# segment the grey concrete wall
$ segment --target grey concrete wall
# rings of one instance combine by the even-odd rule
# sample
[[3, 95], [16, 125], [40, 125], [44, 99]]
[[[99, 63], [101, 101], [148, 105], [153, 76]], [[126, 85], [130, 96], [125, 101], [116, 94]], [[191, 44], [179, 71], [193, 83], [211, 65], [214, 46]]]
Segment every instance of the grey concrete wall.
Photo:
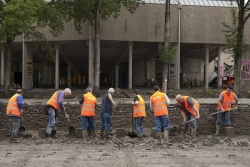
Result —
[[[150, 4], [146, 4], [139, 7], [133, 15], [126, 10], [122, 8], [120, 15], [117, 19], [111, 18], [105, 22], [101, 21], [101, 34], [100, 36], [101, 40], [133, 41], [143, 41], [162, 42], [164, 37], [163, 33], [164, 27], [164, 5]], [[181, 23], [182, 25], [181, 41], [184, 43], [198, 43], [221, 44], [225, 44], [224, 38], [222, 22], [231, 23], [231, 17], [230, 8], [216, 7], [183, 6], [182, 7]], [[43, 28], [41, 30], [50, 41], [84, 40], [88, 39], [88, 35], [89, 27], [87, 22], [83, 24], [82, 34], [78, 34], [75, 30], [72, 22], [65, 24], [65, 29], [60, 37], [53, 37], [50, 34], [48, 29]], [[171, 20], [170, 24], [171, 30], [171, 42], [177, 42], [178, 32], [178, 12], [177, 5], [171, 5]], [[245, 36], [250, 36], [250, 21], [248, 21], [245, 27]], [[245, 42], [250, 43], [250, 38], [247, 38]], [[15, 40], [21, 42], [21, 36]]]
[[145, 82], [146, 78], [146, 75], [145, 70], [147, 67], [144, 60], [136, 60], [138, 61], [133, 61], [133, 85], [136, 86], [143, 86]]
[[204, 60], [200, 59], [186, 58], [183, 61], [183, 79], [185, 78], [190, 79], [192, 76], [193, 80], [196, 76], [198, 86], [203, 86], [204, 84], [204, 67], [205, 63]]
[[[44, 113], [43, 108], [44, 107], [42, 103], [37, 103], [32, 105], [24, 104], [24, 112], [22, 119], [22, 124], [25, 128], [30, 129], [46, 128], [47, 124], [48, 116]], [[200, 109], [201, 117], [197, 122], [198, 128], [198, 134], [214, 134], [215, 130], [215, 116], [210, 119], [210, 114], [215, 111], [216, 105], [214, 104], [201, 103]], [[250, 134], [250, 125], [249, 121], [250, 117], [250, 113], [249, 111], [250, 105], [241, 103], [239, 106], [240, 111], [231, 112], [231, 118], [232, 126], [236, 128], [236, 134]], [[127, 103], [119, 103], [115, 110], [115, 112], [112, 117], [112, 125], [113, 129], [118, 128], [131, 128], [131, 104]], [[67, 103], [65, 106], [70, 117], [72, 125], [76, 128], [80, 128], [80, 108], [79, 104]], [[172, 104], [169, 108], [169, 112], [170, 124], [181, 124], [183, 120], [180, 111], [177, 110], [177, 106]], [[146, 104], [147, 110], [147, 116], [142, 124], [144, 128], [154, 128], [155, 126], [154, 118], [153, 114], [149, 109], [149, 103]], [[8, 128], [8, 121], [5, 115], [6, 103], [0, 102], [0, 127]], [[96, 129], [99, 130], [101, 122], [100, 113], [100, 106], [98, 106], [96, 110], [96, 115], [95, 119]], [[62, 118], [60, 113], [58, 127], [67, 129], [69, 126], [69, 124], [65, 118]], [[180, 133], [183, 127], [183, 126], [181, 126], [176, 130]]]

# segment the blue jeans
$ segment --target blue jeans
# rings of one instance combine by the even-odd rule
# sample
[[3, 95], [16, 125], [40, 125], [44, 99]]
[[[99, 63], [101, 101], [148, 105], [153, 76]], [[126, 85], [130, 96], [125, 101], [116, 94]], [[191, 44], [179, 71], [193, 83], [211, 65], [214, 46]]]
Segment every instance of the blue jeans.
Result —
[[58, 117], [56, 117], [56, 114], [54, 109], [53, 108], [49, 108], [48, 111], [48, 122], [47, 131], [46, 129], [47, 134], [51, 134], [52, 129], [53, 130], [56, 130], [56, 126], [58, 123]]
[[17, 137], [18, 132], [20, 127], [20, 117], [10, 116], [8, 117], [10, 124], [10, 133], [11, 137]]
[[111, 113], [106, 112], [102, 112], [104, 113], [101, 113], [101, 122], [102, 120], [101, 128], [99, 129], [103, 130], [101, 131], [108, 130], [111, 128]]
[[138, 118], [134, 118], [134, 128], [136, 133], [139, 138], [142, 138], [143, 136], [143, 129], [141, 125], [143, 121], [144, 117], [136, 117]]
[[95, 130], [94, 120], [94, 116], [81, 116], [81, 129], [82, 131], [87, 130]]
[[226, 112], [218, 113], [217, 116], [216, 124], [221, 125], [222, 125], [223, 120], [224, 118], [224, 123], [226, 126], [230, 126], [231, 125], [230, 118], [230, 111], [224, 111]]
[[168, 131], [170, 130], [169, 119], [167, 115], [163, 115], [165, 116], [156, 116], [155, 118], [156, 128], [156, 132], [161, 132], [166, 130]]
[[[187, 121], [189, 121], [196, 118], [196, 116], [195, 116], [190, 113], [186, 113], [186, 117]], [[188, 126], [193, 126], [191, 127], [196, 128], [196, 120], [193, 121], [185, 124], [186, 129]]]

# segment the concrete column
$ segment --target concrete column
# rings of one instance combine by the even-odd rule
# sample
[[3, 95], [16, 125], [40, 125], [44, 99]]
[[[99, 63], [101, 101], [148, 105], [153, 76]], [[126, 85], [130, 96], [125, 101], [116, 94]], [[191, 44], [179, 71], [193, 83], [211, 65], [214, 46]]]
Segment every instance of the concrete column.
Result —
[[151, 79], [150, 78], [150, 61], [147, 61], [147, 80]]
[[115, 88], [118, 88], [119, 84], [118, 86], [119, 82], [119, 66], [118, 64], [115, 68]]
[[132, 50], [133, 42], [128, 42], [129, 48], [129, 78], [128, 76], [129, 80], [129, 81], [128, 85], [130, 86], [128, 86], [130, 90], [131, 88], [132, 90], [132, 63], [133, 59], [132, 54]]
[[28, 89], [33, 87], [33, 55], [32, 44], [30, 43], [24, 43], [23, 48], [24, 49], [23, 52], [24, 53], [23, 55], [23, 59], [22, 66], [23, 64], [22, 73], [22, 88], [24, 89]]
[[5, 49], [1, 49], [1, 86], [4, 86], [4, 75], [5, 69], [4, 71], [5, 67], [4, 69], [5, 63], [4, 50]]
[[218, 86], [217, 84], [218, 88], [221, 88], [222, 84], [222, 79], [220, 77], [221, 73], [220, 75], [220, 64], [221, 60], [222, 50], [220, 46], [218, 49], [218, 65], [217, 63], [218, 71], [218, 76], [217, 74], [218, 82]]
[[91, 87], [92, 87], [92, 44], [93, 46], [92, 39], [92, 33], [91, 29], [92, 31], [92, 27], [93, 26], [89, 25], [89, 39], [88, 43], [89, 49], [88, 66], [88, 86]]
[[71, 87], [71, 66], [72, 66], [70, 62], [68, 65], [68, 87]]
[[60, 45], [58, 44], [55, 45], [56, 51], [56, 55], [55, 70], [55, 89], [59, 89], [59, 53]]
[[209, 82], [208, 84], [209, 80], [208, 74], [209, 60], [209, 47], [206, 47], [205, 50], [205, 87], [207, 90], [209, 86]]

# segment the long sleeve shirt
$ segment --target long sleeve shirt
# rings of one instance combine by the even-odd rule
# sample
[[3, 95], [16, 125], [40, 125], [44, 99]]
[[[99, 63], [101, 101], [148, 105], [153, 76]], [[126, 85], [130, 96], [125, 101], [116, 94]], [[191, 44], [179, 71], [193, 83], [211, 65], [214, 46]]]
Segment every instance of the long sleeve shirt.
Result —
[[64, 91], [60, 91], [58, 94], [58, 103], [60, 107], [60, 110], [63, 116], [65, 116], [64, 107], [63, 101], [64, 99]]
[[23, 97], [20, 95], [16, 97], [18, 108], [21, 110], [23, 107]]

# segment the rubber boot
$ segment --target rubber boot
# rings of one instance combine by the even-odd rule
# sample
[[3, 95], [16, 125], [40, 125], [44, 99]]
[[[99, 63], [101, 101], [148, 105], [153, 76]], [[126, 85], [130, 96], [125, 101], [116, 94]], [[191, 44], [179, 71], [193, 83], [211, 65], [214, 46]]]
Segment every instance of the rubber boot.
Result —
[[161, 137], [161, 132], [156, 132], [157, 134], [156, 133], [158, 140], [157, 145], [161, 145], [162, 143], [161, 144], [162, 135]]
[[105, 130], [105, 139], [108, 140], [110, 139], [109, 132], [110, 134], [110, 130]]
[[191, 131], [191, 136], [194, 137], [196, 136], [196, 128], [192, 127], [190, 127]]
[[104, 139], [105, 135], [104, 137], [104, 131], [102, 129], [100, 132], [100, 138], [103, 139]]
[[169, 141], [169, 131], [165, 130], [164, 133], [164, 138], [166, 145]]
[[46, 136], [47, 138], [51, 138], [51, 134], [48, 134], [46, 131]]
[[220, 130], [221, 125], [216, 124], [216, 131], [215, 135], [218, 135]]
[[83, 130], [85, 131], [82, 131], [83, 141], [88, 141], [88, 134], [87, 130]]
[[17, 135], [14, 135], [12, 140], [11, 143], [22, 143], [17, 139]]
[[56, 134], [56, 130], [52, 130], [51, 133], [51, 138], [59, 139], [58, 138]]

